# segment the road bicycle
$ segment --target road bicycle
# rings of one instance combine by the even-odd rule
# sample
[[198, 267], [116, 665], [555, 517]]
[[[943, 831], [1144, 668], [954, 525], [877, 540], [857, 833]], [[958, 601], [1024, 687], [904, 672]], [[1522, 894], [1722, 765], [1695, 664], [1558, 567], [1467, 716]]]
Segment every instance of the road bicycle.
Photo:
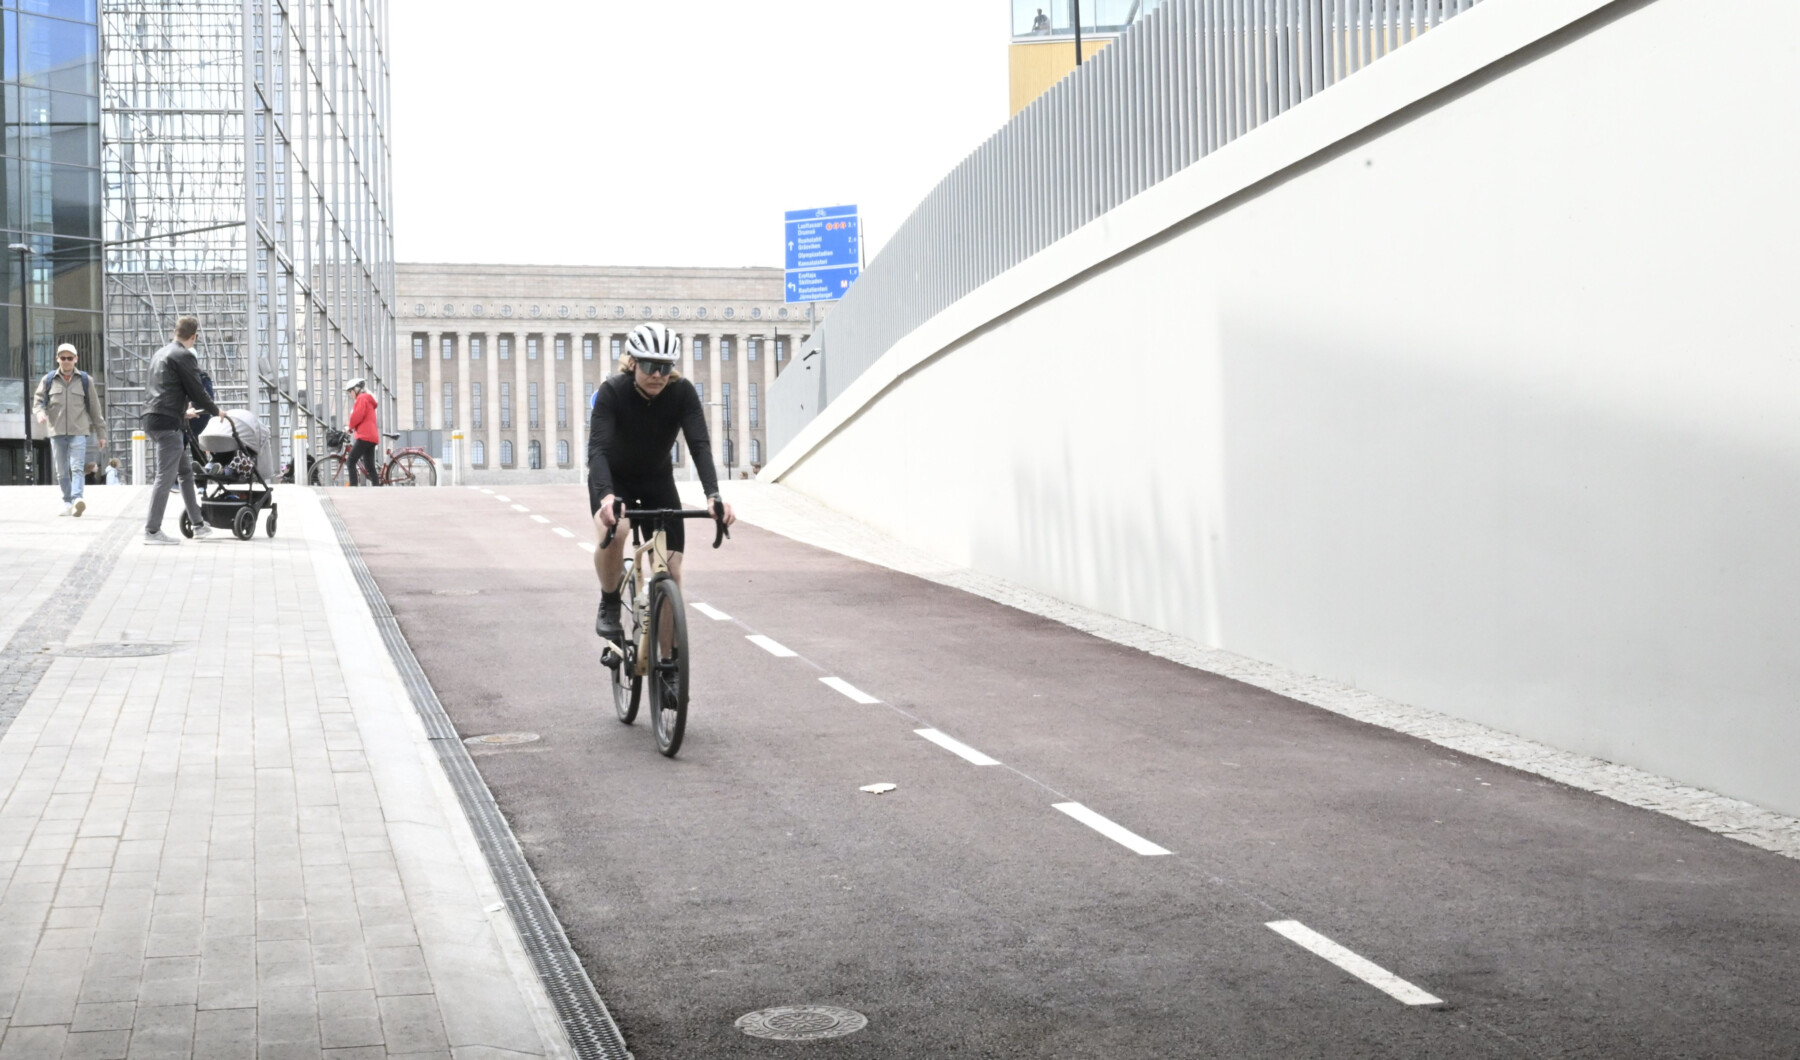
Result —
[[[396, 451], [389, 447], [385, 450], [380, 475], [381, 484], [393, 486], [435, 486], [438, 481], [438, 466], [424, 447], [409, 447]], [[316, 486], [337, 486], [349, 484], [350, 452], [354, 438], [349, 432], [327, 427], [325, 453], [313, 463], [309, 475], [310, 483]], [[398, 439], [399, 434], [383, 433], [382, 437], [391, 441]]]
[[[613, 700], [619, 721], [629, 725], [636, 719], [644, 686], [648, 685], [651, 724], [660, 753], [671, 758], [678, 752], [684, 733], [689, 699], [689, 655], [685, 610], [679, 586], [668, 569], [669, 553], [663, 521], [669, 519], [710, 518], [716, 523], [715, 550], [730, 534], [719, 512], [712, 510], [652, 509], [626, 511], [621, 503], [615, 503], [615, 517], [628, 515], [637, 547], [625, 560], [621, 586], [623, 645], [607, 642], [601, 658], [610, 671]], [[615, 521], [599, 547], [603, 551], [610, 546], [620, 524]]]

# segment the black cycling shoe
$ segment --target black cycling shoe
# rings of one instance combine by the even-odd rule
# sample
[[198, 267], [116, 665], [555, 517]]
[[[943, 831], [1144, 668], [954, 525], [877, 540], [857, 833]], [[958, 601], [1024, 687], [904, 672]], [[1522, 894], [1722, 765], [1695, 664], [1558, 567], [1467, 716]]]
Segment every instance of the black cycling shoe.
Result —
[[622, 646], [624, 637], [620, 617], [622, 600], [620, 593], [603, 593], [596, 621], [596, 634], [601, 638]]

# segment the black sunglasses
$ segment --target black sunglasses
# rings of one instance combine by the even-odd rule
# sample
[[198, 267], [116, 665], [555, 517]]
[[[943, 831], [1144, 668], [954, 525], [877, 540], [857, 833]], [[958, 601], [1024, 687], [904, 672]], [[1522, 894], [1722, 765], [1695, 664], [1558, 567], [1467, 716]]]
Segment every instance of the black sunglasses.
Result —
[[640, 359], [636, 362], [639, 369], [650, 375], [668, 375], [675, 369], [673, 363]]

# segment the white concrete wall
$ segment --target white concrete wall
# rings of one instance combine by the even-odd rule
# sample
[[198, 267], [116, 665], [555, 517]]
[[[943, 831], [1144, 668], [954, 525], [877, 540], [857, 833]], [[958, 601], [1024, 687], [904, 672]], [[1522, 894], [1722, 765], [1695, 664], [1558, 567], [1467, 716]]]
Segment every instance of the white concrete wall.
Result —
[[[1723, 21], [1717, 0], [1584, 4], [1599, 11], [1481, 71], [1481, 38], [1563, 0], [1492, 0], [1193, 168], [1266, 165], [1274, 176], [1215, 206], [1203, 174], [1140, 196], [1162, 219], [1105, 218], [1013, 271], [1043, 277], [1044, 296], [996, 281], [945, 314], [961, 321], [889, 353], [896, 361], [782, 452], [764, 473], [951, 560], [1198, 641], [1800, 814], [1800, 206], [1800, 3], [1741, 0]], [[1341, 124], [1372, 96], [1416, 81], [1420, 101], [1358, 137]], [[1091, 255], [1099, 264], [1056, 287], [1056, 255]], [[1293, 166], [1279, 154], [1295, 134], [1318, 140]]]

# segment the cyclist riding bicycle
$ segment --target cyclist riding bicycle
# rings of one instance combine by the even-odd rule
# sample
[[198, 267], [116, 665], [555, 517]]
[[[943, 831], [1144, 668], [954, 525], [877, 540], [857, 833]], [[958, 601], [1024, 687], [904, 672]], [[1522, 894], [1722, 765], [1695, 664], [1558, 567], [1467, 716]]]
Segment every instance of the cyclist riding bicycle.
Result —
[[380, 440], [376, 411], [378, 401], [365, 390], [365, 380], [360, 377], [349, 380], [344, 389], [355, 399], [348, 423], [349, 428], [356, 439], [352, 447], [349, 460], [349, 480], [351, 486], [358, 486], [358, 466], [359, 460], [365, 469], [371, 485], [381, 485], [381, 479], [375, 469], [374, 455]]
[[[678, 434], [684, 435], [710, 507], [727, 526], [735, 520], [732, 508], [721, 499], [702, 405], [695, 386], [675, 372], [680, 340], [665, 326], [646, 323], [630, 334], [619, 371], [599, 386], [591, 409], [588, 454], [588, 481], [591, 510], [602, 541], [615, 522], [614, 501], [623, 501], [627, 509], [681, 509], [673, 473], [672, 452]], [[626, 522], [609, 547], [595, 552], [595, 565], [602, 592], [595, 632], [603, 639], [617, 643], [622, 640], [620, 587], [622, 580]], [[671, 576], [680, 584], [685, 537], [683, 521], [675, 518], [665, 526]]]

